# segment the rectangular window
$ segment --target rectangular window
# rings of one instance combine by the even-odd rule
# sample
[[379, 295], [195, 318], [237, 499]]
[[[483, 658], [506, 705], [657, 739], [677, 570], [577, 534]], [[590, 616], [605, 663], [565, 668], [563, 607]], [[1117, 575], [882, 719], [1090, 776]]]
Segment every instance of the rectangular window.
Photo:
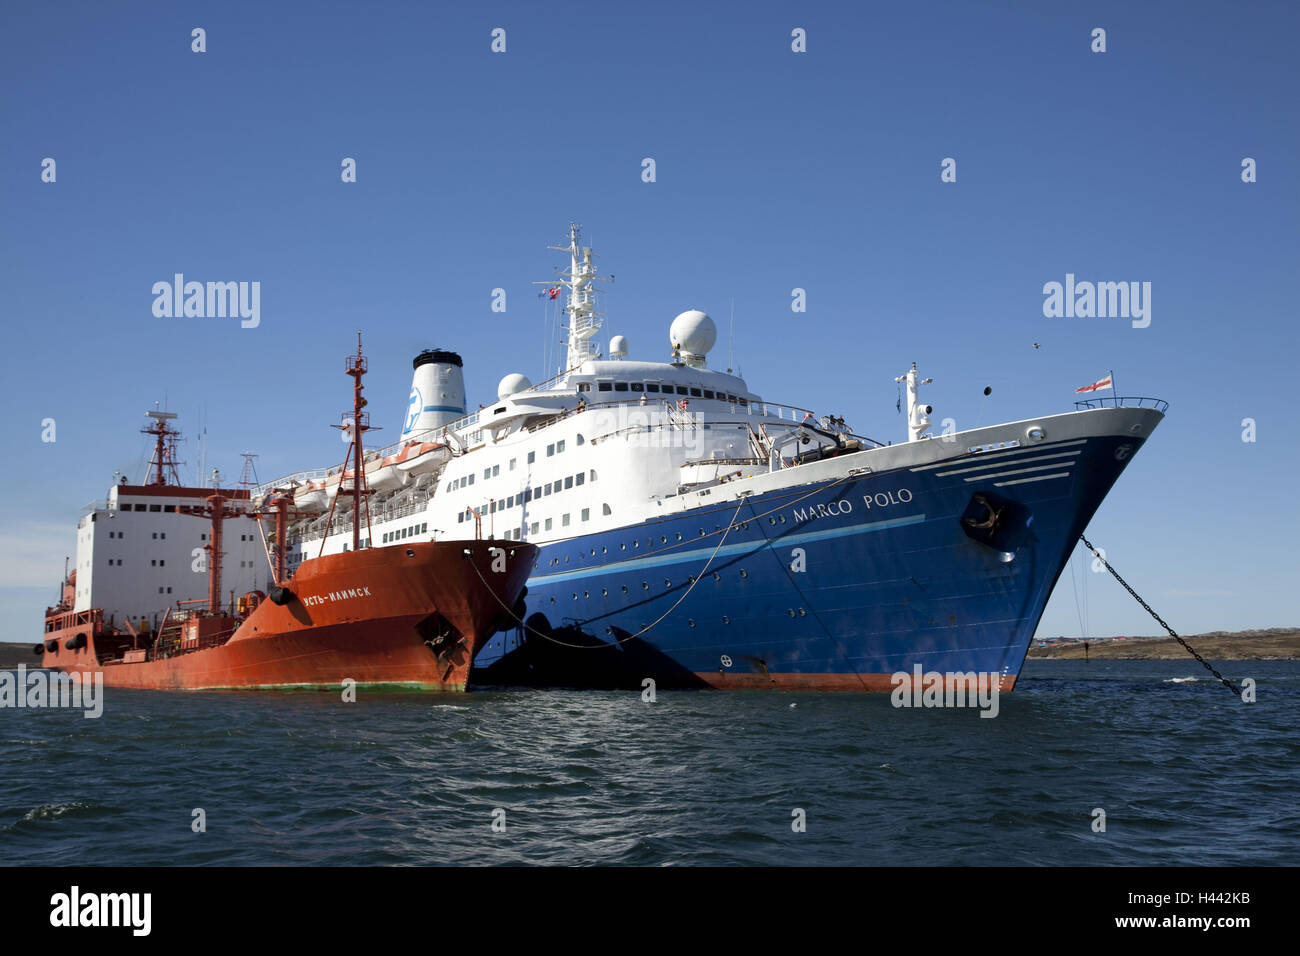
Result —
[[163, 509], [165, 513], [176, 513], [176, 505], [164, 505]]
[[531, 464], [535, 462], [535, 452], [530, 451], [528, 454], [527, 461], [528, 464]]
[[523, 499], [525, 503], [531, 502], [533, 495], [532, 489], [525, 489]]
[[566, 513], [562, 517], [562, 526], [565, 527], [569, 526], [570, 522], [570, 515]]
[[465, 515], [464, 512], [458, 512], [458, 523], [463, 523], [465, 519]]
[[474, 484], [475, 478], [474, 474], [470, 474], [466, 477], [468, 477], [468, 484], [470, 485]]
[[575, 482], [577, 486], [583, 486], [585, 479], [585, 473], [580, 473], [575, 476]]
[[484, 468], [484, 478], [487, 479], [491, 477], [491, 468]]
[[599, 382], [597, 387], [599, 391], [606, 392], [611, 391], [613, 385], [609, 382]]
[[655, 383], [646, 383], [645, 388], [646, 392], [657, 393], [661, 390], [659, 384]]
[[684, 386], [677, 385], [676, 388], [676, 394], [681, 395], [688, 395], [688, 389]]
[[581, 510], [581, 520], [584, 522], [588, 521], [590, 517], [590, 508], [585, 508]]
[[702, 397], [702, 392], [700, 388], [693, 387], [689, 389], [689, 394], [693, 397]]
[[492, 476], [495, 477], [499, 475], [499, 471], [500, 467], [499, 464], [492, 466]]
[[703, 397], [709, 399], [714, 399], [714, 392], [711, 390], [704, 390]]
[[552, 444], [548, 444], [546, 453], [548, 457], [552, 457], [555, 453], [555, 446], [552, 442]]
[[138, 503], [134, 505], [134, 510], [137, 512], [143, 512], [147, 510], [147, 505]]
[[509, 460], [508, 470], [513, 471], [516, 469], [517, 459], [513, 458]]
[[630, 388], [632, 392], [643, 392], [643, 387], [642, 383], [631, 383]]
[[539, 522], [532, 522], [530, 526], [530, 534], [536, 535], [539, 530]]
[[545, 530], [550, 531], [552, 528], [553, 518], [545, 518]]
[[630, 389], [628, 383], [624, 382], [615, 382], [614, 385], [614, 390], [618, 392], [626, 392]]
[[573, 488], [573, 476], [569, 476], [565, 478], [565, 482], [564, 486], [566, 490]]
[[149, 505], [149, 512], [161, 512], [161, 505], [154, 504], [156, 505]]
[[556, 444], [557, 453], [563, 453], [565, 450], [565, 440], [561, 440]]
[[158, 536], [157, 532], [153, 532], [152, 534], [151, 532], [151, 539], [156, 540], [157, 540]]
[[509, 509], [514, 507], [514, 496], [508, 496], [506, 500], [506, 508]]
[[589, 383], [579, 383], [578, 388], [579, 392], [588, 392], [592, 389]]

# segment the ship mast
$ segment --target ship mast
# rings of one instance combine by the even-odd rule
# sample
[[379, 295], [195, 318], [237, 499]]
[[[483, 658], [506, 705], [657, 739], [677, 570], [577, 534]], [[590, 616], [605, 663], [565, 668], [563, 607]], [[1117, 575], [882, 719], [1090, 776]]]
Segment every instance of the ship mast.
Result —
[[569, 318], [567, 348], [562, 374], [567, 374], [595, 354], [591, 340], [601, 328], [603, 316], [595, 310], [595, 289], [593, 283], [597, 281], [611, 281], [596, 275], [594, 262], [595, 256], [590, 247], [581, 246], [581, 225], [571, 222], [568, 246], [550, 246], [550, 250], [570, 253], [570, 266], [568, 272], [560, 274], [559, 284], [568, 289], [566, 312]]
[[147, 486], [168, 486], [168, 476], [170, 472], [171, 484], [180, 486], [175, 455], [175, 449], [178, 433], [169, 426], [168, 422], [178, 417], [176, 413], [153, 410], [145, 413], [154, 421], [148, 427], [141, 429], [141, 433], [154, 436], [156, 440], [153, 456], [150, 462], [145, 482]]
[[[369, 415], [362, 410], [368, 403], [362, 394], [363, 388], [362, 380], [367, 370], [366, 360], [362, 352], [361, 334], [358, 330], [357, 354], [347, 357], [345, 373], [354, 379], [354, 402], [351, 417], [344, 413], [342, 424], [335, 426], [351, 437], [350, 444], [327, 520], [325, 537], [320, 548], [323, 553], [338, 496], [344, 493], [344, 482], [347, 477], [347, 461], [352, 458], [353, 466], [351, 496], [353, 500], [352, 529], [352, 550], [359, 550], [361, 543], [361, 508], [363, 499], [372, 492], [366, 485], [363, 443], [363, 433], [373, 428], [369, 424]], [[367, 528], [369, 537], [369, 516], [367, 512]]]

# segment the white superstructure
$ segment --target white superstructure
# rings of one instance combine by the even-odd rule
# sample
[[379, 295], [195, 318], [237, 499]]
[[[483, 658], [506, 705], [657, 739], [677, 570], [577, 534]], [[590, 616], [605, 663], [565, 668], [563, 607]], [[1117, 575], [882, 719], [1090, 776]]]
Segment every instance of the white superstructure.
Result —
[[[567, 290], [568, 340], [561, 374], [535, 386], [519, 373], [502, 378], [496, 403], [448, 423], [406, 429], [395, 445], [367, 454], [371, 546], [386, 546], [412, 540], [498, 538], [544, 543], [623, 526], [700, 504], [718, 484], [778, 473], [798, 463], [875, 443], [853, 436], [841, 419], [819, 418], [804, 409], [764, 402], [740, 377], [708, 367], [708, 354], [718, 338], [715, 322], [699, 309], [681, 313], [671, 324], [664, 361], [631, 360], [626, 338], [614, 337], [606, 360], [596, 348], [602, 318], [596, 307], [594, 253], [582, 245], [576, 224], [569, 237], [570, 264], [559, 283]], [[276, 489], [294, 489], [296, 508], [321, 512], [296, 524], [289, 537], [292, 565], [320, 551], [339, 467], [289, 475], [254, 489], [254, 502]], [[404, 425], [426, 423], [430, 399], [419, 387], [420, 358], [416, 358], [417, 380]], [[340, 496], [324, 554], [345, 549], [345, 536], [333, 533], [351, 520]], [[451, 364], [459, 381], [459, 355]]]
[[[124, 482], [111, 488], [106, 499], [87, 507], [78, 522], [75, 566], [76, 574], [74, 611], [102, 608], [105, 622], [120, 629], [128, 616], [137, 627], [142, 617], [156, 629], [168, 607], [175, 610], [178, 601], [197, 601], [207, 599], [210, 520], [197, 514], [216, 489], [163, 484], [129, 485]], [[226, 517], [223, 530], [223, 601], [269, 587], [270, 569], [255, 520], [244, 517]], [[229, 500], [225, 506], [228, 511], [246, 506], [247, 501]], [[240, 492], [227, 490], [222, 493], [234, 496]]]

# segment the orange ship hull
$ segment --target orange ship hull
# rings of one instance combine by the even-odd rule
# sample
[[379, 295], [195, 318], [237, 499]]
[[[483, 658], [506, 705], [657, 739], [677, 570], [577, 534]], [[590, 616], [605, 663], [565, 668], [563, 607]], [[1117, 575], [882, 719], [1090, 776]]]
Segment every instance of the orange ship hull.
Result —
[[41, 665], [61, 672], [102, 672], [105, 685], [160, 690], [342, 688], [349, 679], [359, 685], [387, 685], [399, 688], [464, 691], [473, 658], [484, 641], [509, 619], [506, 612], [518, 599], [538, 553], [535, 546], [505, 541], [456, 541], [416, 543], [330, 555], [304, 562], [289, 583], [283, 605], [264, 599], [246, 618], [199, 614], [178, 622], [174, 641], [163, 631], [148, 649], [132, 649], [134, 637], [105, 630], [94, 612], [70, 613], [48, 620]]

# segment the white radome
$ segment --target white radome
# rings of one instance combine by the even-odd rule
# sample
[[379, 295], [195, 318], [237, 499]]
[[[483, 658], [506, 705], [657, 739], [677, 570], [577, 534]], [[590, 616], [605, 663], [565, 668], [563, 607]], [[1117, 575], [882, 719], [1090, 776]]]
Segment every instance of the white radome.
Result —
[[620, 335], [616, 335], [610, 341], [609, 347], [611, 357], [622, 357], [627, 355], [629, 351], [629, 347], [627, 337]]
[[701, 356], [706, 355], [717, 341], [717, 329], [713, 320], [704, 312], [697, 310], [689, 310], [678, 315], [673, 321], [670, 328], [670, 344], [685, 353]]
[[504, 400], [517, 393], [533, 387], [531, 381], [524, 375], [520, 373], [512, 373], [505, 376], [499, 383], [497, 393], [500, 400]]

